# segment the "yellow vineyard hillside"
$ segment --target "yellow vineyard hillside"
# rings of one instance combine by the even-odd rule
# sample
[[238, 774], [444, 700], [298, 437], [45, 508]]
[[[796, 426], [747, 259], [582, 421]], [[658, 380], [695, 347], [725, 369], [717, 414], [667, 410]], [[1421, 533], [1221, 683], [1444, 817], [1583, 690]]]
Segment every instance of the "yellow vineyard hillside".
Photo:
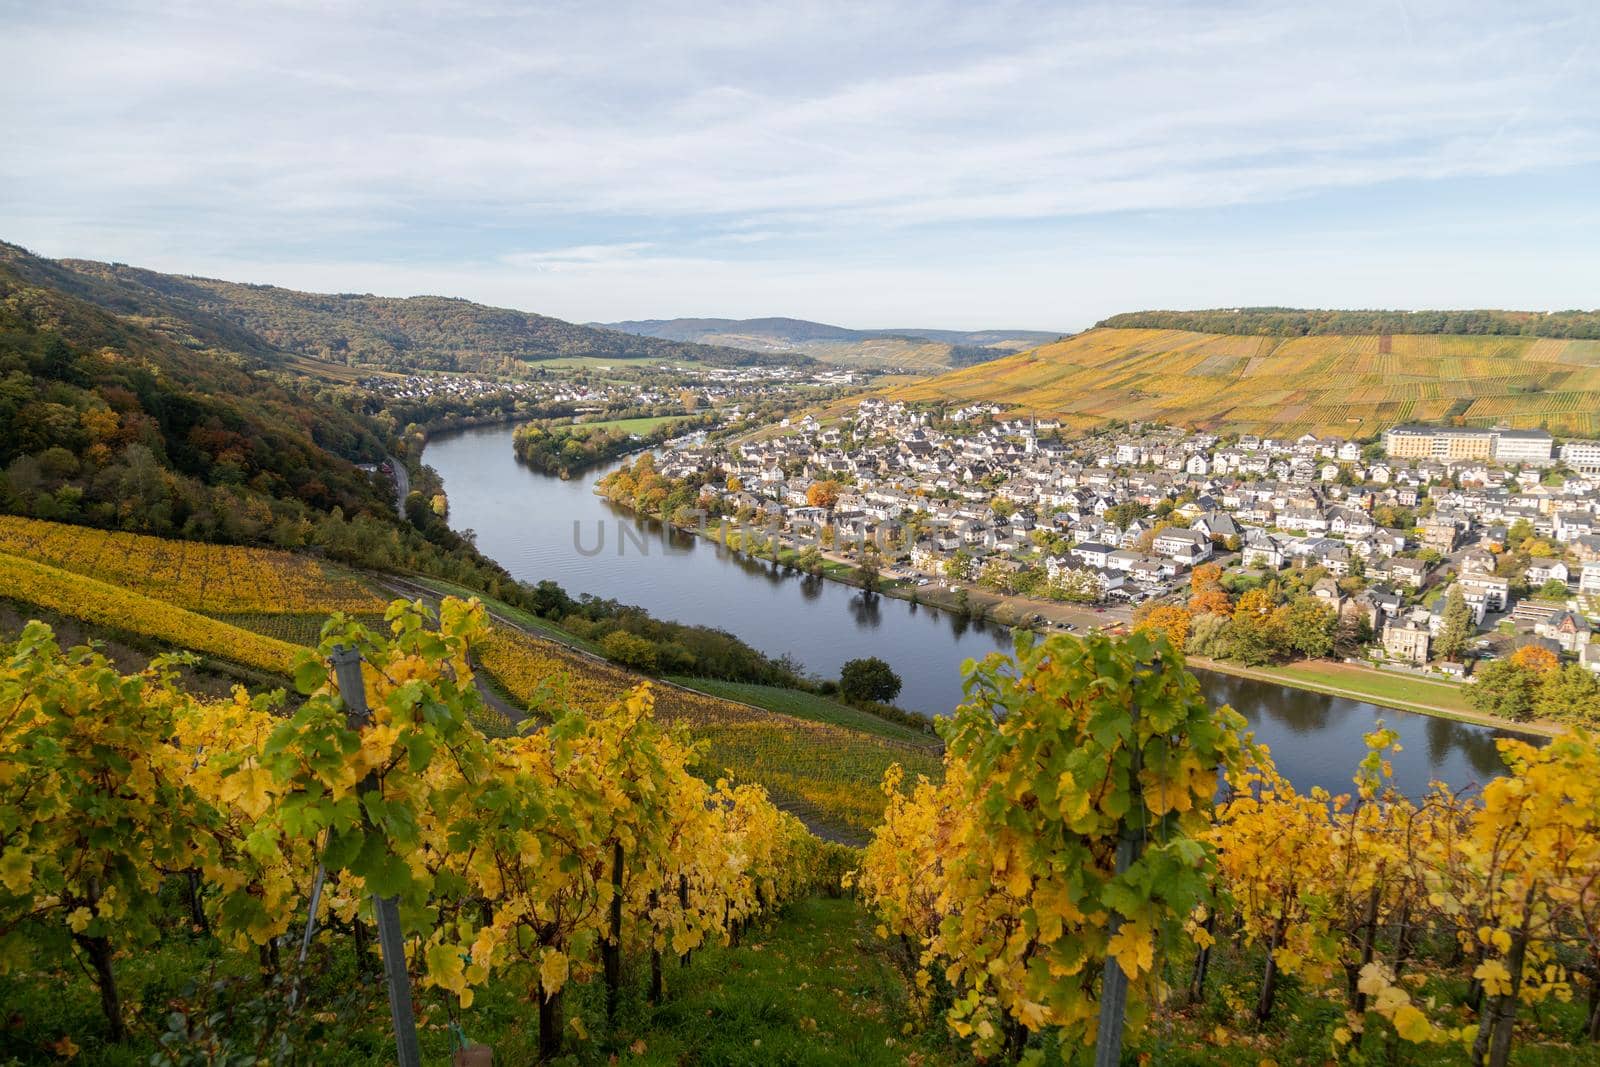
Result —
[[0, 596], [93, 624], [147, 635], [177, 648], [208, 654], [278, 674], [289, 674], [297, 646], [200, 615], [162, 600], [40, 562], [0, 552]]
[[224, 613], [281, 613], [382, 612], [386, 602], [350, 576], [337, 574], [310, 559], [287, 552], [173, 540], [0, 515], [0, 550], [122, 586], [128, 589], [203, 612]]
[[[801, 815], [839, 827], [867, 829], [880, 823], [884, 800], [877, 787], [887, 766], [898, 761], [913, 779], [920, 773], [937, 780], [942, 773], [939, 751], [929, 747], [872, 737], [856, 731], [798, 718], [663, 684], [657, 687], [656, 713], [667, 721], [686, 725], [694, 737], [707, 743], [699, 768], [709, 777], [726, 774], [760, 782]], [[590, 712], [602, 709], [639, 680], [638, 676], [549, 642], [497, 625], [475, 651], [481, 665], [515, 700], [536, 710], [566, 704]]]
[[[373, 626], [388, 602], [355, 576], [287, 552], [176, 541], [0, 516], [0, 597], [103, 627], [142, 634], [174, 648], [186, 649], [287, 676], [296, 652], [314, 642], [326, 616], [339, 610], [361, 615]], [[890, 763], [901, 762], [911, 775], [941, 776], [937, 749], [899, 742], [663, 684], [658, 687], [658, 712], [665, 720], [685, 724], [706, 749], [697, 770], [711, 778], [726, 774], [763, 784], [797, 814], [851, 836], [878, 824], [884, 806], [878, 783]], [[567, 705], [584, 711], [600, 711], [642, 680], [640, 675], [498, 623], [474, 654], [479, 666], [518, 703], [537, 712]]]
[[1109, 420], [1139, 420], [1276, 435], [1308, 433], [1370, 438], [1395, 423], [1459, 418], [1469, 425], [1507, 424], [1578, 435], [1600, 433], [1600, 341], [1524, 337], [1431, 335], [1277, 337], [1221, 335], [1172, 330], [1095, 329], [1069, 339], [889, 391], [895, 399], [954, 403], [991, 402], [1013, 406], [1019, 413], [1058, 416], [1071, 425], [1087, 427]]

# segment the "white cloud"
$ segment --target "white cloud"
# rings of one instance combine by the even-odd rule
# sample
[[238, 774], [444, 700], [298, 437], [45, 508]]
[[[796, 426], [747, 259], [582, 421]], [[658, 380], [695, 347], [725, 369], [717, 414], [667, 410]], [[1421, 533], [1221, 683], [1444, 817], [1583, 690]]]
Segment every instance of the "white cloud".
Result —
[[[879, 278], [918, 277], [941, 227], [964, 234], [946, 258], [961, 260], [977, 230], [1003, 245], [1019, 222], [1053, 225], [1147, 211], [1191, 214], [1408, 183], [1547, 172], [1600, 161], [1592, 56], [1597, 11], [1584, 0], [1521, 5], [1398, 2], [1299, 6], [1256, 0], [1226, 4], [520, 5], [110, 5], [88, 10], [32, 5], [11, 12], [0, 48], [0, 94], [8, 113], [8, 147], [0, 156], [0, 235], [56, 253], [168, 262], [379, 264], [450, 262], [461, 280], [515, 270], [567, 276], [575, 286], [639, 276], [681, 293], [678, 277], [727, 285], [691, 301], [703, 312], [756, 279], [876, 270]], [[806, 291], [842, 307], [838, 289], [819, 282]], [[1229, 270], [1229, 250], [1219, 247], [1212, 269]], [[768, 312], [823, 313], [782, 302]], [[1177, 293], [1133, 302], [1178, 304]], [[354, 276], [334, 288], [370, 287]]]

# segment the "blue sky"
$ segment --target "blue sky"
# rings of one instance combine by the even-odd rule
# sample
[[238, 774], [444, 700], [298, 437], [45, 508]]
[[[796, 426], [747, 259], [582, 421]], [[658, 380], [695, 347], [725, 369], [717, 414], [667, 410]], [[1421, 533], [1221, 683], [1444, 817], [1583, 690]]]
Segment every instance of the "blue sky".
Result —
[[0, 236], [51, 256], [77, 256], [321, 290], [458, 295], [583, 321], [688, 315], [789, 315], [861, 326], [1075, 329], [1122, 309], [1243, 305], [1568, 308], [1600, 303], [1600, 7], [1588, 0], [1494, 4], [1389, 0], [1367, 3], [870, 4], [73, 4], [0, 3], [0, 104], [7, 118], [0, 158]]

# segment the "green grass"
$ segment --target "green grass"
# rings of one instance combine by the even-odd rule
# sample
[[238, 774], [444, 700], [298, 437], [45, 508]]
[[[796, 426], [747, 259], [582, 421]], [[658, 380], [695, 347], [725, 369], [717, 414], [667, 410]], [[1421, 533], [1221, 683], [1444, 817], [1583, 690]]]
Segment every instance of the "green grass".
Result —
[[[647, 1003], [648, 962], [642, 957], [627, 958], [617, 1031], [608, 1033], [600, 982], [568, 986], [566, 1012], [584, 1023], [587, 1041], [568, 1029], [566, 1064], [901, 1064], [917, 1049], [932, 1062], [956, 1062], [935, 1036], [902, 1036], [907, 1014], [905, 987], [867, 913], [851, 900], [814, 897], [795, 903], [779, 916], [746, 930], [740, 947], [713, 947], [695, 953], [686, 969], [670, 958], [665, 965], [666, 996], [659, 1007]], [[81, 1049], [75, 1062], [93, 1067], [148, 1065], [169, 1012], [181, 1007], [232, 1008], [227, 1031], [235, 1040], [255, 1035], [271, 1017], [283, 1018], [281, 999], [262, 996], [252, 957], [219, 951], [209, 939], [176, 930], [154, 948], [125, 954], [115, 964], [133, 1035], [123, 1047], [106, 1044], [95, 987], [77, 966], [36, 963], [0, 977], [0, 1018], [5, 1018], [0, 1064], [60, 1063], [50, 1046], [68, 1034]], [[358, 974], [348, 938], [325, 934], [313, 952], [306, 978], [305, 1007], [288, 1031], [290, 1045], [319, 1065], [375, 1065], [393, 1062], [392, 1038], [376, 957], [366, 974]], [[496, 1064], [524, 1064], [536, 1060], [537, 1014], [510, 979], [492, 978], [469, 1010], [451, 1009], [436, 990], [418, 990], [416, 1004], [423, 1063], [449, 1063], [448, 1021], [455, 1014], [472, 1040], [492, 1046]]]
[[1381, 703], [1392, 701], [1415, 705], [1426, 705], [1469, 714], [1474, 710], [1465, 698], [1465, 686], [1457, 683], [1427, 679], [1373, 669], [1341, 669], [1339, 665], [1316, 662], [1302, 662], [1264, 669], [1269, 673], [1289, 681], [1309, 683], [1359, 692]]
[[935, 735], [872, 714], [817, 694], [779, 687], [727, 681], [717, 679], [673, 676], [671, 680], [688, 688], [800, 718], [831, 724], [899, 741], [937, 746], [939, 742]]
[[586, 422], [578, 425], [591, 429], [598, 428], [625, 432], [643, 436], [653, 431], [660, 426], [682, 421], [691, 416], [683, 415], [644, 417], [595, 422]]
[[[627, 956], [616, 1028], [607, 1027], [601, 982], [570, 983], [564, 995], [566, 1016], [582, 1022], [587, 1038], [569, 1028], [563, 1064], [712, 1065], [968, 1065], [974, 1061], [937, 1018], [918, 1017], [888, 943], [874, 933], [875, 919], [853, 899], [812, 896], [745, 930], [739, 947], [714, 946], [695, 952], [689, 966], [665, 960], [665, 996], [659, 1006], [647, 1003], [648, 960], [638, 953]], [[349, 935], [324, 931], [308, 959], [301, 1012], [288, 1015], [282, 992], [264, 993], [253, 955], [226, 951], [174, 920], [158, 944], [119, 954], [115, 967], [132, 1036], [122, 1047], [105, 1043], [96, 990], [84, 971], [65, 955], [39, 954], [0, 978], [0, 1062], [8, 1066], [61, 1063], [52, 1046], [68, 1035], [80, 1050], [75, 1062], [92, 1067], [149, 1065], [171, 1012], [214, 1016], [236, 1055], [276, 1026], [302, 1061], [335, 1067], [372, 1067], [393, 1062], [392, 1037], [376, 953], [360, 969]], [[1270, 1060], [1280, 1065], [1331, 1062], [1330, 1034], [1346, 1020], [1342, 976], [1321, 987], [1285, 977], [1271, 1020], [1258, 1027], [1248, 1019], [1262, 976], [1263, 950], [1225, 937], [1217, 946], [1202, 1003], [1188, 1006], [1181, 999], [1193, 962], [1182, 948], [1163, 967], [1175, 999], [1142, 1031], [1126, 1035], [1123, 1062], [1173, 1067], [1246, 1067]], [[535, 1063], [538, 1016], [515, 977], [498, 972], [463, 1011], [435, 990], [416, 989], [415, 1004], [423, 1063], [448, 1063], [450, 1021], [458, 1020], [473, 1041], [491, 1046], [496, 1064]], [[1600, 1065], [1600, 1048], [1571, 1040], [1582, 1028], [1587, 988], [1580, 981], [1570, 1004], [1554, 998], [1520, 1008], [1513, 1062], [1526, 1067]], [[1440, 969], [1448, 943], [1431, 936], [1407, 970], [1425, 977], [1418, 995], [1436, 1020], [1470, 1025], [1462, 968]], [[1465, 1048], [1401, 1044], [1391, 1060], [1375, 1016], [1363, 1053], [1373, 1062], [1408, 1067], [1467, 1064]], [[1048, 1034], [1031, 1042], [1047, 1063], [1061, 1062], [1061, 1050]], [[169, 885], [162, 910], [173, 921], [182, 905]]]
[[478, 597], [490, 611], [514, 622], [528, 631], [565, 645], [598, 655], [603, 655], [596, 643], [580, 637], [560, 628], [548, 620], [483, 593], [445, 581], [423, 576], [413, 576], [408, 580], [444, 596], [453, 596], [464, 599]]

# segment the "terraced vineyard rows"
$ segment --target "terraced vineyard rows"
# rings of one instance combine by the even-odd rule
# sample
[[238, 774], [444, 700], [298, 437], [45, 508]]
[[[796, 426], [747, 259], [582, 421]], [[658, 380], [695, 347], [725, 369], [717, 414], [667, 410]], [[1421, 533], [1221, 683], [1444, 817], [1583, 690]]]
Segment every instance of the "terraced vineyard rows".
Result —
[[1170, 330], [1104, 328], [989, 363], [892, 389], [889, 394], [903, 400], [960, 403], [984, 401], [1013, 406], [1024, 413], [1058, 416], [1079, 427], [1109, 420], [1158, 420], [1199, 427], [1278, 435], [1318, 434], [1370, 438], [1399, 420], [1439, 421], [1456, 412], [1473, 425], [1543, 426], [1557, 433], [1588, 434], [1600, 425], [1600, 342], [1509, 336], [1396, 335], [1391, 337], [1326, 335], [1288, 338], [1219, 335]]
[[[275, 674], [287, 675], [298, 649], [316, 644], [328, 615], [342, 609], [379, 631], [387, 600], [352, 576], [290, 553], [173, 541], [0, 516], [0, 595], [94, 624], [137, 633]], [[940, 775], [938, 749], [768, 710], [663, 683], [658, 686], [657, 713], [666, 721], [685, 725], [704, 746], [696, 769], [711, 780], [724, 775], [761, 783], [809, 822], [857, 839], [880, 820], [884, 801], [877, 787], [887, 766], [898, 761], [914, 774]], [[481, 670], [517, 704], [537, 714], [565, 706], [596, 714], [640, 682], [640, 675], [498, 622], [474, 651]], [[478, 725], [500, 736], [514, 729], [498, 711]]]
[[172, 604], [99, 580], [8, 553], [0, 553], [0, 595], [89, 623], [147, 635], [174, 646], [208, 654], [277, 674], [288, 675], [298, 646], [203, 616]]
[[384, 601], [351, 576], [289, 552], [181, 541], [0, 515], [0, 550], [120, 585], [203, 612], [238, 613], [383, 612]]
[[[774, 712], [663, 684], [657, 688], [656, 713], [665, 721], [686, 725], [694, 736], [708, 744], [697, 768], [709, 778], [730, 772], [760, 782], [812, 820], [855, 830], [866, 830], [879, 822], [884, 802], [876, 787], [888, 765], [898, 761], [912, 773], [940, 777], [940, 754], [929, 746], [894, 741]], [[568, 702], [587, 712], [604, 708], [638, 680], [636, 675], [497, 623], [475, 652], [481, 667], [510, 694], [536, 712]]]

